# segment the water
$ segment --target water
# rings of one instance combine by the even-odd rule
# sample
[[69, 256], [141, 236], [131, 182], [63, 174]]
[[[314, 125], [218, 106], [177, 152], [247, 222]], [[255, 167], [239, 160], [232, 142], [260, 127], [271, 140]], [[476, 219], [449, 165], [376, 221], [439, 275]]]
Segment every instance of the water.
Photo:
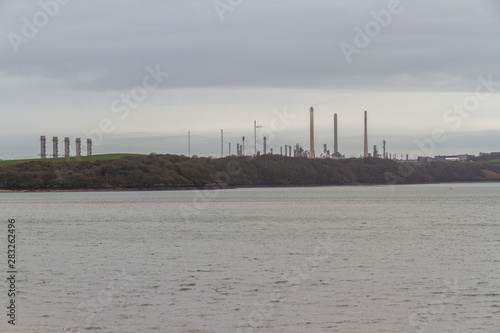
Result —
[[[0, 332], [167, 332], [499, 332], [500, 311], [500, 184], [440, 184], [434, 185], [249, 189], [207, 191], [24, 193], [0, 193], [0, 246], [6, 247], [8, 217], [16, 219], [18, 271], [16, 284], [17, 294], [16, 327], [7, 324], [7, 283], [1, 284]], [[7, 275], [6, 251], [0, 251], [0, 274], [4, 282]]]

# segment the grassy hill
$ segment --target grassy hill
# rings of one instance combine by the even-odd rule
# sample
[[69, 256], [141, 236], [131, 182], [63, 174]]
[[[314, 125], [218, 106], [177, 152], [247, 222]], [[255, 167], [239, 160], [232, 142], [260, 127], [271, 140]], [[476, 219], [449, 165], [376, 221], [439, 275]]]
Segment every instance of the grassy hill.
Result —
[[175, 155], [160, 155], [111, 154], [67, 159], [41, 159], [0, 165], [0, 189], [23, 190], [77, 189], [118, 189], [135, 188], [158, 189], [195, 188], [222, 186], [300, 186], [323, 185], [422, 183], [464, 181], [483, 181], [500, 179], [500, 163], [488, 161], [451, 162], [416, 164], [399, 164], [395, 161], [375, 158], [334, 160], [330, 159], [317, 159], [293, 158], [276, 155], [268, 155], [253, 157], [198, 158]]
[[33, 159], [7, 160], [0, 160], [0, 167], [4, 166], [17, 164], [35, 161], [42, 161], [51, 163], [54, 162], [71, 162], [86, 161], [91, 162], [101, 160], [110, 160], [119, 159], [128, 156], [134, 157], [141, 156], [145, 155], [137, 154], [113, 153], [115, 154], [106, 154], [86, 156], [74, 157], [64, 158], [66, 157], [40, 159], [41, 158]]

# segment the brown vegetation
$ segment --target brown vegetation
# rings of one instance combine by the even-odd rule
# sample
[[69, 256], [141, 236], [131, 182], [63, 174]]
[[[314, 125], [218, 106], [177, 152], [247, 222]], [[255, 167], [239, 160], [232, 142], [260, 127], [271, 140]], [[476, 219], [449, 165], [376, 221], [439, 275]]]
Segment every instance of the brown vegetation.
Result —
[[447, 182], [460, 181], [479, 181], [500, 179], [500, 163], [485, 161], [450, 162], [417, 164], [399, 164], [390, 160], [369, 158], [345, 160], [293, 158], [276, 155], [267, 155], [255, 157], [227, 157], [218, 159], [189, 157], [176, 155], [152, 155], [108, 160], [51, 163], [41, 160], [0, 167], [0, 189], [19, 190], [92, 189], [115, 189], [140, 188], [153, 189], [198, 188], [216, 186], [286, 186], [319, 185], [375, 184]]

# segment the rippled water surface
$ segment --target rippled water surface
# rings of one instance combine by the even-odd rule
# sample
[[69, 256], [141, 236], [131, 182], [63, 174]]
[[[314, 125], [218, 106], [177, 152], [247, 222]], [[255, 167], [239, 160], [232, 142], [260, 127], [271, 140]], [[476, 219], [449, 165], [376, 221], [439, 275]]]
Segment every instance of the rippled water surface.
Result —
[[[7, 324], [7, 283], [1, 284], [0, 332], [247, 332], [500, 332], [500, 184], [441, 184], [436, 185], [247, 189], [207, 191], [25, 193], [0, 193], [0, 247], [6, 248], [7, 218], [15, 218], [17, 227], [17, 315], [15, 328]], [[7, 274], [6, 251], [0, 251], [0, 274], [4, 282]]]

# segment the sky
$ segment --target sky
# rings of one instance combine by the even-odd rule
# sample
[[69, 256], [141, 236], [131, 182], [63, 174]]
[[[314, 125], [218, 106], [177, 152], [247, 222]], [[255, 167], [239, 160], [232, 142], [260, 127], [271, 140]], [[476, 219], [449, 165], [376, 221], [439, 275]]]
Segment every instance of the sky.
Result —
[[370, 153], [376, 144], [382, 152], [382, 141], [386, 140], [388, 153], [412, 157], [500, 151], [500, 2], [493, 0], [396, 1], [266, 0], [148, 0], [142, 1], [50, 0], [30, 1], [0, 1], [0, 159], [37, 158], [40, 153], [40, 135], [47, 136], [47, 153], [52, 154], [52, 136], [59, 136], [59, 152], [63, 150], [64, 136], [71, 139], [71, 155], [75, 154], [75, 138], [93, 139], [93, 154], [121, 152], [130, 153], [188, 154], [188, 131], [191, 135], [191, 155], [221, 156], [221, 129], [224, 129], [224, 155], [235, 153], [237, 144], [246, 138], [246, 155], [254, 152], [254, 120], [258, 125], [256, 150], [262, 151], [262, 137], [267, 136], [268, 149], [277, 153], [282, 146], [299, 144], [309, 150], [309, 107], [314, 106], [316, 155], [323, 150], [323, 144], [333, 151], [333, 114], [338, 114], [339, 151], [347, 157], [358, 157], [363, 154], [363, 112], [368, 111], [368, 143]]

